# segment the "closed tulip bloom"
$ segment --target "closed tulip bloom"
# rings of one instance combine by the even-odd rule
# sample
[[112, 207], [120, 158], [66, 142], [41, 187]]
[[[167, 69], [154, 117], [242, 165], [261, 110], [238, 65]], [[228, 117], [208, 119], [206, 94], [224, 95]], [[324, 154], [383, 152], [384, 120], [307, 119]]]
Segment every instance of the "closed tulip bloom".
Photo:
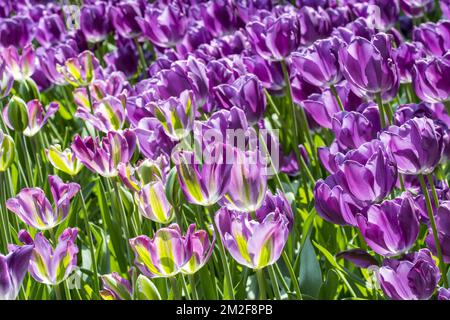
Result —
[[175, 143], [171, 138], [167, 136], [161, 123], [155, 118], [150, 117], [146, 117], [139, 121], [136, 130], [136, 135], [139, 140], [139, 147], [141, 152], [145, 157], [153, 159], [158, 157], [160, 154], [169, 155], [174, 147]]
[[143, 17], [144, 14], [145, 2], [138, 0], [132, 0], [130, 1], [120, 1], [112, 6], [110, 10], [110, 14], [114, 28], [122, 37], [127, 38], [135, 38], [141, 34], [141, 29], [137, 21], [137, 17]]
[[438, 289], [438, 295], [437, 299], [440, 300], [450, 300], [450, 290], [442, 287]]
[[248, 39], [255, 51], [262, 57], [269, 60], [283, 60], [289, 56], [290, 56], [291, 52], [297, 49], [300, 44], [299, 31], [300, 29], [298, 20], [295, 16], [288, 14], [284, 14], [276, 18], [270, 15], [262, 21], [264, 22], [254, 21], [249, 23], [246, 27], [248, 34]]
[[33, 250], [33, 246], [27, 245], [14, 248], [9, 254], [5, 255], [0, 254], [0, 300], [15, 300], [18, 295], [23, 280], [27, 272], [30, 260]]
[[113, 273], [100, 276], [103, 286], [103, 290], [100, 291], [100, 296], [105, 300], [132, 300], [132, 295], [133, 291], [130, 282], [126, 279], [122, 278], [117, 272], [113, 272]]
[[143, 216], [151, 220], [162, 224], [166, 224], [172, 221], [175, 215], [174, 210], [172, 206], [169, 202], [166, 195], [165, 191], [165, 187], [162, 181], [158, 180], [159, 181], [152, 182], [145, 185], [135, 194], [135, 200], [138, 207], [139, 213]]
[[433, 120], [425, 118], [414, 118], [406, 122], [401, 126], [391, 126], [388, 130], [381, 133], [380, 138], [395, 160], [400, 173], [414, 175], [431, 173], [439, 163], [441, 159], [443, 151], [443, 143], [442, 134], [439, 128], [435, 126]]
[[76, 240], [78, 231], [77, 228], [68, 228], [63, 231], [59, 237], [55, 247], [54, 248], [41, 232], [37, 233], [33, 241], [31, 235], [26, 231], [22, 229], [19, 233], [19, 240], [28, 245], [33, 245], [34, 247], [29, 266], [29, 271], [32, 277], [38, 282], [50, 285], [57, 285], [67, 279], [74, 270], [77, 264], [77, 260], [78, 248], [76, 244]]
[[422, 44], [426, 52], [431, 55], [438, 56], [443, 56], [450, 48], [450, 21], [444, 20], [436, 23], [430, 22], [424, 23], [414, 28], [412, 35], [413, 40]]
[[320, 87], [328, 87], [339, 82], [342, 77], [340, 70], [338, 59], [338, 51], [341, 45], [340, 40], [336, 37], [331, 37], [326, 39], [316, 41], [312, 46], [312, 48], [302, 53], [294, 53], [292, 56], [293, 65], [302, 75], [304, 79], [313, 85]]
[[18, 15], [11, 18], [2, 18], [0, 21], [0, 45], [4, 48], [8, 48], [9, 46], [13, 46], [17, 48], [23, 48], [32, 41], [34, 34], [34, 25], [32, 20], [28, 17], [22, 15]]
[[257, 219], [252, 219], [249, 213], [243, 212], [232, 211], [222, 207], [215, 215], [215, 221], [224, 246], [230, 254], [238, 263], [253, 269], [261, 269], [276, 262], [280, 257], [289, 234], [289, 222], [286, 216], [278, 212], [273, 212], [265, 216], [263, 220]]
[[36, 99], [32, 100], [25, 104], [25, 103], [21, 98], [14, 96], [3, 110], [3, 118], [6, 124], [11, 130], [15, 130], [21, 132], [25, 135], [31, 137], [37, 134], [47, 122], [51, 116], [52, 116], [59, 110], [59, 103], [55, 102], [51, 102], [45, 109], [40, 101]]
[[177, 224], [173, 224], [168, 227], [157, 230], [152, 239], [144, 235], [139, 236], [129, 240], [131, 246], [135, 254], [135, 264], [143, 274], [151, 278], [166, 277], [172, 277], [179, 273], [181, 269], [192, 257], [192, 243], [189, 234], [193, 230], [190, 226], [187, 236], [183, 236], [179, 227]]
[[357, 217], [358, 225], [364, 238], [369, 246], [377, 253], [384, 256], [396, 256], [410, 249], [417, 239], [419, 231], [418, 213], [410, 196], [393, 200], [387, 200], [379, 204], [374, 204], [364, 209]]
[[382, 143], [378, 140], [373, 140], [347, 153], [344, 158], [339, 161], [338, 170], [335, 175], [337, 183], [349, 194], [359, 201], [364, 202], [379, 202], [390, 194], [397, 180], [397, 167], [393, 159], [386, 151]]
[[265, 165], [261, 163], [262, 160], [259, 151], [243, 151], [236, 148], [235, 147], [233, 165], [230, 174], [230, 182], [227, 193], [226, 193], [220, 203], [231, 210], [252, 212], [256, 210], [261, 206], [266, 194], [267, 184], [267, 176], [265, 170]]
[[259, 80], [264, 88], [271, 90], [276, 92], [281, 91], [285, 88], [284, 78], [280, 62], [266, 60], [258, 55], [254, 55], [250, 57], [242, 57], [243, 62], [249, 73], [256, 75]]
[[390, 36], [380, 33], [372, 37], [371, 41], [360, 37], [355, 37], [347, 47], [342, 47], [339, 51], [339, 58], [344, 76], [351, 85], [354, 92], [359, 95], [368, 95], [372, 96], [378, 93], [382, 94], [384, 100], [388, 100], [396, 94], [399, 84], [398, 73], [397, 68], [391, 56], [391, 51]]
[[42, 47], [50, 47], [55, 44], [63, 40], [63, 39], [66, 34], [66, 30], [65, 25], [62, 18], [60, 14], [52, 14], [44, 16], [40, 19], [37, 26], [36, 35], [36, 39]]
[[214, 249], [215, 242], [216, 240], [213, 232], [213, 238], [211, 242], [207, 231], [203, 230], [199, 230], [195, 231], [195, 225], [191, 224], [187, 233], [187, 237], [189, 236], [190, 241], [192, 249], [192, 255], [188, 262], [181, 268], [182, 273], [187, 274], [194, 274], [204, 266], [208, 261]]
[[35, 52], [31, 44], [26, 46], [25, 46], [20, 55], [16, 47], [11, 46], [7, 48], [3, 51], [3, 58], [7, 69], [14, 79], [18, 81], [23, 81], [30, 78], [34, 73], [36, 69], [36, 59]]
[[108, 96], [96, 102], [92, 106], [93, 110], [89, 110], [88, 108], [80, 106], [77, 109], [75, 116], [80, 118], [91, 124], [95, 128], [99, 131], [106, 133], [110, 131], [119, 131], [123, 127], [126, 117], [125, 108], [121, 100], [113, 96]]
[[85, 87], [91, 84], [95, 80], [96, 76], [96, 70], [99, 66], [99, 63], [91, 51], [84, 51], [76, 57], [70, 58], [65, 61], [64, 65], [58, 67], [58, 72], [64, 75], [66, 81], [70, 84], [75, 87]]
[[205, 3], [200, 6], [200, 14], [204, 24], [208, 31], [212, 33], [216, 37], [224, 34], [232, 32], [240, 27], [240, 22], [236, 13], [235, 4], [233, 1], [227, 0], [218, 0], [214, 1]]
[[[441, 202], [436, 215], [436, 223], [438, 234], [438, 236], [442, 252], [444, 263], [450, 263], [450, 248], [449, 244], [450, 238], [450, 201], [445, 200]], [[436, 254], [436, 249], [435, 242], [433, 236], [432, 230], [430, 228], [426, 239], [426, 243], [428, 247], [432, 250], [433, 254]]]
[[[38, 48], [36, 52], [38, 57], [40, 69], [51, 83], [57, 85], [62, 85], [67, 84], [66, 80], [64, 76], [59, 67], [60, 65], [64, 65], [67, 59], [72, 58], [77, 56], [77, 53], [74, 48], [75, 45], [73, 41], [69, 41], [69, 44], [61, 43], [57, 45], [42, 50], [42, 48]], [[73, 46], [70, 45], [72, 42]]]
[[100, 142], [98, 137], [94, 140], [91, 136], [83, 138], [77, 135], [72, 143], [71, 148], [75, 155], [88, 169], [105, 177], [113, 177], [118, 175], [118, 165], [121, 163], [128, 163], [132, 157], [136, 144], [136, 137], [133, 131], [126, 130], [121, 133], [117, 132], [109, 132]]
[[345, 193], [343, 189], [336, 181], [335, 177], [332, 175], [323, 180], [318, 180], [314, 188], [314, 200], [317, 213], [324, 219], [334, 224], [343, 225], [348, 225], [357, 226], [356, 215], [362, 209], [362, 205], [358, 204], [349, 194]]
[[190, 151], [183, 151], [174, 153], [173, 158], [177, 168], [179, 182], [182, 190], [188, 202], [204, 206], [209, 206], [220, 200], [228, 190], [231, 177], [232, 164], [226, 156], [230, 153], [229, 146], [219, 143], [212, 147], [204, 150], [204, 158], [202, 163], [195, 159], [194, 153]]
[[265, 219], [265, 217], [273, 213], [280, 214], [284, 215], [288, 221], [288, 227], [291, 231], [294, 223], [294, 215], [292, 211], [291, 205], [286, 198], [285, 194], [278, 190], [277, 190], [276, 194], [272, 194], [272, 192], [268, 190], [266, 193], [264, 200], [262, 204], [255, 212], [257, 219], [261, 221]]
[[188, 90], [182, 92], [178, 98], [172, 97], [164, 101], [148, 104], [149, 108], [153, 108], [156, 117], [160, 122], [166, 134], [175, 141], [181, 140], [190, 134], [194, 123], [195, 113], [196, 110], [192, 91], [186, 91]]
[[424, 14], [429, 12], [433, 10], [434, 6], [434, 1], [432, 0], [400, 0], [400, 6], [405, 15], [411, 18], [415, 18], [423, 16]]
[[97, 1], [93, 4], [86, 4], [81, 8], [80, 21], [80, 27], [84, 35], [89, 42], [98, 42], [102, 41], [106, 38], [108, 34], [111, 29], [111, 24], [110, 20], [108, 16], [108, 10], [107, 3], [102, 1]]
[[388, 258], [383, 261], [383, 265], [379, 270], [378, 276], [379, 282], [384, 293], [390, 298], [394, 300], [427, 300], [432, 296], [440, 279], [440, 272], [429, 250], [427, 249], [422, 249], [416, 252], [405, 255], [402, 259], [397, 260]]
[[7, 170], [10, 166], [14, 160], [15, 154], [15, 145], [14, 141], [11, 136], [8, 135], [4, 133], [0, 129], [0, 172], [3, 172]]
[[188, 21], [187, 17], [179, 6], [175, 4], [169, 4], [161, 9], [155, 6], [147, 6], [147, 7], [144, 17], [137, 17], [136, 20], [142, 31], [143, 36], [149, 39], [154, 44], [157, 46], [166, 48], [173, 47], [183, 38], [186, 32]]
[[308, 6], [305, 6], [299, 9], [298, 15], [299, 27], [300, 40], [300, 44], [304, 46], [309, 46], [317, 40], [329, 36], [332, 30], [330, 17], [328, 16], [327, 12], [321, 8], [319, 8], [316, 10]]
[[45, 150], [47, 158], [52, 165], [57, 169], [66, 173], [72, 176], [77, 175], [83, 167], [82, 163], [77, 159], [71, 149], [68, 148], [64, 150], [62, 150], [60, 145], [56, 144], [57, 145], [52, 145], [47, 149]]
[[412, 73], [413, 81], [412, 81], [415, 92], [420, 99], [426, 102], [442, 102], [450, 99], [450, 78], [447, 76], [450, 71], [450, 53], [442, 57], [433, 57], [416, 61]]
[[77, 194], [81, 187], [76, 183], [64, 183], [59, 177], [50, 175], [48, 179], [54, 202], [53, 208], [42, 189], [38, 188], [25, 188], [20, 191], [17, 196], [6, 201], [6, 207], [17, 215], [23, 221], [27, 224], [39, 230], [44, 230], [51, 229], [58, 225], [66, 219], [70, 211], [70, 200]]
[[412, 83], [412, 71], [416, 61], [426, 56], [424, 49], [422, 44], [417, 42], [413, 43], [404, 42], [394, 51], [393, 56], [398, 68], [400, 80], [401, 83]]

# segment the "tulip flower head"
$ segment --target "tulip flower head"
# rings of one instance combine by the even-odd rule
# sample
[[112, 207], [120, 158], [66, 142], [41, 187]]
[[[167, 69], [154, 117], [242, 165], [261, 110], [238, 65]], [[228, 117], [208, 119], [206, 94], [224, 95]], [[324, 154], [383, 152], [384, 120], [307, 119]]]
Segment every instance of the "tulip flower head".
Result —
[[14, 141], [11, 136], [8, 135], [4, 133], [0, 129], [0, 172], [3, 172], [7, 170], [13, 161], [15, 156], [15, 145]]
[[29, 245], [25, 245], [21, 247], [16, 247], [11, 250], [9, 254], [5, 256], [0, 254], [0, 300], [15, 300], [18, 295], [23, 279], [27, 272], [29, 263], [33, 250], [33, 246]]

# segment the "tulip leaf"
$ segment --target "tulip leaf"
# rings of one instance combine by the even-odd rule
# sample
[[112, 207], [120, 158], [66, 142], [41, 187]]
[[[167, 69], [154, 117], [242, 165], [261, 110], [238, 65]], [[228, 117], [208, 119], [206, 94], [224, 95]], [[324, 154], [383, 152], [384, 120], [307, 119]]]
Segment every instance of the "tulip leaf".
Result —
[[138, 296], [139, 300], [161, 300], [161, 297], [157, 288], [153, 283], [153, 282], [146, 277], [142, 275], [139, 275], [136, 282], [136, 289]]
[[300, 264], [300, 274], [299, 279], [301, 292], [312, 297], [317, 298], [319, 295], [320, 289], [322, 285], [322, 274], [319, 262], [315, 251], [308, 236], [304, 244], [303, 250], [301, 251]]
[[320, 290], [319, 298], [325, 300], [331, 300], [335, 298], [338, 289], [339, 283], [339, 275], [332, 269], [330, 269], [327, 274], [327, 276], [326, 280], [321, 287]]

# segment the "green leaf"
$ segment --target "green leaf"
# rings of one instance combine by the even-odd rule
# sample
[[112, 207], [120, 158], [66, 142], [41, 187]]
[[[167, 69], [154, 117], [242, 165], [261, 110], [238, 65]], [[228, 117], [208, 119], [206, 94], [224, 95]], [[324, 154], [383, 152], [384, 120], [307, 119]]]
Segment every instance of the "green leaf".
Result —
[[300, 259], [300, 274], [299, 279], [300, 283], [300, 287], [302, 294], [305, 294], [315, 298], [319, 296], [320, 289], [322, 285], [322, 274], [319, 262], [315, 251], [308, 236], [304, 244]]
[[161, 297], [157, 288], [153, 283], [153, 282], [146, 277], [142, 275], [139, 275], [136, 282], [136, 291], [138, 295], [138, 299], [141, 300], [161, 300]]
[[332, 300], [335, 298], [339, 284], [339, 275], [332, 269], [331, 268], [328, 272], [326, 280], [321, 287], [320, 290], [319, 298], [323, 300]]
[[317, 243], [313, 241], [312, 241], [314, 245], [318, 248], [331, 265], [341, 271], [344, 271], [342, 267], [338, 264], [334, 256], [326, 249]]

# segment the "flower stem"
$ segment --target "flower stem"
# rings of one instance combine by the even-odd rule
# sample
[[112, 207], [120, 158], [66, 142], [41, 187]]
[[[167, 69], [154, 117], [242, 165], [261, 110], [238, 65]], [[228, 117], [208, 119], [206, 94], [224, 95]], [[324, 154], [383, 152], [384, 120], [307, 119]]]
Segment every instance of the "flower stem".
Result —
[[428, 191], [425, 181], [424, 176], [421, 174], [418, 175], [422, 191], [424, 195], [429, 218], [435, 244], [436, 250], [438, 256], [439, 262], [439, 266], [444, 284], [445, 287], [448, 288], [448, 282], [446, 272], [445, 264], [443, 259], [442, 250], [440, 245], [438, 233], [432, 207]]
[[204, 207], [206, 212], [210, 215], [213, 225], [216, 239], [219, 247], [220, 257], [221, 258], [224, 271], [225, 275], [225, 280], [227, 288], [228, 293], [229, 297], [224, 294], [224, 299], [234, 300], [235, 299], [232, 279], [224, 247], [214, 218], [214, 213], [210, 212], [209, 211], [207, 207]]
[[189, 274], [188, 277], [189, 282], [191, 291], [192, 293], [193, 299], [198, 300], [199, 300], [199, 297], [196, 288], [195, 275], [193, 274]]
[[331, 84], [330, 89], [335, 97], [341, 111], [345, 111], [344, 107], [340, 98], [336, 89], [334, 85], [332, 85]]
[[281, 295], [278, 282], [277, 279], [274, 269], [273, 265], [269, 265], [267, 269], [268, 269], [269, 275], [271, 282], [273, 290], [275, 297], [277, 300], [281, 300]]
[[138, 51], [139, 58], [141, 67], [143, 70], [147, 70], [148, 67], [146, 62], [145, 59], [144, 53], [142, 47], [137, 38], [134, 38], [134, 42], [136, 47]]
[[283, 250], [282, 257], [290, 275], [292, 284], [293, 284], [296, 294], [298, 300], [302, 300], [302, 296], [297, 278], [294, 271], [292, 267], [292, 265], [286, 253]]
[[381, 96], [381, 93], [377, 93], [376, 98], [378, 106], [380, 118], [380, 121], [382, 129], [386, 127], [386, 123], [385, 118], [384, 108]]
[[266, 285], [264, 277], [263, 269], [256, 269], [255, 271], [258, 283], [259, 289], [259, 299], [262, 300], [266, 299]]
[[181, 300], [181, 297], [177, 282], [176, 277], [171, 277], [169, 278], [170, 282], [173, 292], [174, 296], [174, 300]]

